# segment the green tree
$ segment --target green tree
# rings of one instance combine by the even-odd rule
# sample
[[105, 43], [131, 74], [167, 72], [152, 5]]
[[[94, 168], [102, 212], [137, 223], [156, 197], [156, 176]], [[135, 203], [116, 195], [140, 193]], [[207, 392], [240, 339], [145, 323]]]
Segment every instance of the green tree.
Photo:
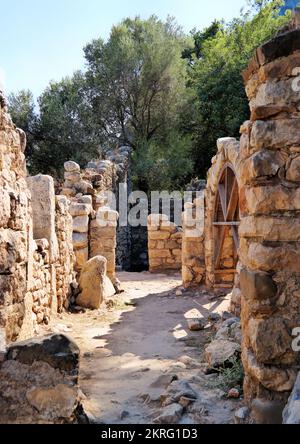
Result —
[[[193, 58], [189, 65], [189, 79], [188, 86], [191, 91], [191, 109], [193, 113], [183, 119], [182, 127], [184, 132], [191, 134], [193, 139], [193, 157], [195, 164], [195, 173], [204, 178], [216, 149], [216, 140], [221, 137], [231, 136], [238, 137], [241, 123], [249, 118], [249, 108], [242, 77], [241, 72], [248, 64], [255, 48], [276, 34], [279, 28], [286, 23], [289, 17], [279, 17], [278, 12], [281, 1], [257, 0], [248, 2], [248, 9], [241, 12], [241, 17], [233, 20], [229, 23], [215, 23], [209, 28], [199, 33], [194, 33], [195, 48], [192, 52]], [[190, 55], [186, 52], [182, 55], [190, 59]]]
[[62, 171], [65, 160], [74, 160], [83, 166], [94, 157], [99, 157], [101, 150], [101, 132], [95, 123], [93, 115], [86, 94], [86, 85], [84, 75], [78, 71], [72, 78], [66, 78], [59, 82], [52, 82], [38, 100], [40, 110], [37, 137], [38, 143], [32, 157], [32, 161], [36, 170], [41, 172], [54, 174], [59, 176]]
[[[153, 16], [144, 21], [138, 17], [134, 19], [126, 19], [113, 28], [107, 43], [100, 39], [92, 41], [85, 49], [85, 55], [88, 63], [86, 77], [95, 118], [111, 143], [128, 144], [132, 146], [134, 151], [133, 164], [133, 172], [135, 179], [135, 186], [147, 191], [155, 185], [156, 188], [175, 187], [178, 182], [183, 182], [188, 173], [181, 168], [183, 162], [178, 159], [179, 153], [174, 153], [181, 146], [181, 158], [185, 157], [191, 145], [187, 137], [180, 132], [180, 113], [186, 105], [186, 61], [181, 58], [182, 51], [189, 46], [189, 40], [171, 17], [165, 23]], [[176, 155], [178, 162], [172, 162]], [[169, 167], [172, 163], [172, 173]]]
[[33, 154], [36, 141], [37, 121], [38, 121], [36, 111], [33, 94], [28, 90], [22, 90], [15, 94], [11, 93], [8, 97], [8, 102], [10, 113], [14, 123], [26, 133], [27, 137], [27, 145], [25, 154], [26, 154], [29, 163], [30, 165], [30, 160]]

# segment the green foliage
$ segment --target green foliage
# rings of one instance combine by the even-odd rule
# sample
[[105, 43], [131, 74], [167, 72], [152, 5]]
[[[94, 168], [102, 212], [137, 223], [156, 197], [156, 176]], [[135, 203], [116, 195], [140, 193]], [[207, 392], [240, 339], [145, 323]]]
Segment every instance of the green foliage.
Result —
[[233, 20], [227, 24], [214, 22], [212, 26], [201, 33], [194, 33], [195, 47], [193, 58], [189, 65], [189, 80], [188, 87], [192, 89], [196, 96], [196, 103], [192, 103], [196, 110], [190, 120], [190, 125], [183, 124], [184, 131], [192, 134], [194, 142], [194, 150], [195, 172], [204, 178], [206, 172], [210, 165], [210, 159], [215, 154], [216, 139], [228, 136], [238, 137], [240, 124], [249, 118], [249, 109], [245, 89], [241, 75], [241, 71], [247, 66], [255, 48], [276, 34], [277, 31], [289, 18], [278, 16], [278, 7], [283, 2], [266, 0], [248, 2], [249, 8], [241, 13], [241, 17]]
[[229, 360], [229, 364], [225, 366], [218, 369], [219, 373], [218, 386], [224, 390], [229, 390], [235, 388], [242, 390], [244, 377], [244, 370], [242, 362], [240, 357], [234, 357]]
[[173, 20], [169, 18], [165, 23], [153, 16], [147, 20], [143, 20], [138, 17], [134, 19], [126, 19], [120, 24], [113, 27], [109, 40], [105, 43], [102, 39], [95, 40], [85, 47], [85, 55], [88, 63], [87, 80], [94, 111], [109, 138], [115, 139], [122, 144], [127, 143], [137, 149], [137, 142], [144, 141], [149, 141], [155, 138], [157, 142], [165, 137], [177, 124], [179, 110], [185, 99], [186, 72], [185, 63], [181, 58], [181, 54], [187, 43], [187, 39]]
[[228, 23], [214, 21], [208, 28], [200, 31], [194, 30], [188, 38], [173, 19], [169, 18], [164, 22], [153, 16], [147, 20], [127, 18], [113, 28], [107, 42], [100, 39], [90, 42], [84, 49], [87, 69], [59, 82], [52, 82], [38, 100], [39, 109], [35, 108], [31, 92], [25, 91], [10, 97], [10, 110], [16, 124], [25, 130], [28, 140], [27, 157], [31, 173], [39, 172], [60, 175], [65, 160], [74, 160], [85, 166], [87, 161], [100, 156], [102, 151], [126, 144], [133, 146], [133, 165], [134, 185], [146, 191], [181, 188], [193, 175], [204, 179], [216, 149], [216, 138], [231, 136], [238, 137], [240, 124], [249, 117], [249, 109], [242, 78], [240, 73], [247, 65], [255, 48], [274, 35], [289, 18], [278, 16], [279, 0], [253, 0], [248, 2], [248, 8], [241, 12], [241, 16]]
[[34, 150], [35, 141], [35, 137], [37, 122], [34, 99], [32, 93], [28, 90], [23, 90], [16, 94], [10, 94], [8, 98], [8, 102], [12, 119], [16, 126], [23, 129], [27, 136], [27, 145], [25, 153], [28, 159], [30, 159]]
[[181, 189], [188, 180], [193, 170], [193, 163], [191, 159], [191, 150], [192, 144], [189, 136], [183, 136], [175, 133], [170, 135], [165, 142], [163, 151], [161, 146], [154, 141], [139, 141], [136, 151], [133, 154], [133, 166], [132, 170], [134, 187], [147, 192], [150, 190], [169, 190], [171, 191]]
[[134, 185], [146, 191], [153, 189], [169, 189], [181, 185], [192, 169], [190, 160], [181, 160], [189, 151], [191, 146], [189, 138], [179, 132], [180, 113], [186, 102], [186, 62], [180, 57], [189, 40], [171, 17], [165, 23], [153, 16], [148, 20], [143, 20], [138, 17], [134, 19], [126, 19], [112, 29], [110, 37], [106, 43], [101, 38], [92, 42], [85, 47], [85, 54], [88, 64], [86, 78], [94, 114], [97, 118], [108, 140], [120, 144], [129, 144], [134, 148], [133, 163]]

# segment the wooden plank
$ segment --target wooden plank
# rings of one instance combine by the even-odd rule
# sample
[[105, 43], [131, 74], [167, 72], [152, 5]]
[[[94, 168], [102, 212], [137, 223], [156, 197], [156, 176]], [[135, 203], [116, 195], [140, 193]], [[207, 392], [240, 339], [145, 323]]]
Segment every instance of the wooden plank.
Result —
[[225, 236], [227, 229], [227, 227], [225, 226], [221, 226], [218, 231], [218, 237], [215, 241], [215, 269], [218, 269], [219, 267], [222, 254], [223, 244], [224, 244]]
[[235, 178], [234, 183], [231, 192], [231, 194], [229, 204], [226, 213], [226, 219], [224, 220], [231, 220], [234, 216], [237, 208], [238, 202], [239, 197], [237, 180]]
[[227, 213], [227, 209], [226, 194], [226, 190], [223, 184], [219, 184], [218, 187], [220, 200], [223, 214], [224, 220], [225, 222], [227, 219], [226, 217]]

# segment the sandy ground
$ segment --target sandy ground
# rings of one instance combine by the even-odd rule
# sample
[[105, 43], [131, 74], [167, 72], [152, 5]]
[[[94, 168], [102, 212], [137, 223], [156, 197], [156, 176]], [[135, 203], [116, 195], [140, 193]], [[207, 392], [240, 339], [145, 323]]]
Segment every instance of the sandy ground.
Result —
[[[205, 391], [198, 376], [199, 368], [191, 370], [178, 360], [183, 356], [188, 356], [198, 361], [201, 367], [201, 356], [204, 346], [209, 340], [209, 332], [190, 332], [187, 325], [187, 318], [207, 317], [211, 313], [221, 313], [228, 309], [229, 298], [218, 298], [204, 290], [184, 292], [180, 295], [176, 294], [181, 286], [181, 276], [152, 275], [145, 273], [119, 273], [125, 292], [116, 298], [114, 307], [107, 312], [99, 311], [88, 311], [82, 314], [65, 314], [49, 328], [53, 331], [66, 333], [75, 340], [81, 350], [80, 387], [84, 395], [84, 407], [97, 423], [118, 424], [123, 423], [130, 424], [151, 423], [157, 414], [157, 405], [151, 405], [144, 402], [143, 394], [147, 394], [151, 385], [162, 375], [172, 372], [181, 378], [186, 377], [198, 383], [197, 390], [202, 390], [208, 405], [215, 404], [218, 394]], [[235, 405], [220, 400], [215, 413], [208, 412], [206, 416], [213, 415], [206, 422], [231, 422]], [[196, 422], [192, 417], [186, 417], [183, 422]]]

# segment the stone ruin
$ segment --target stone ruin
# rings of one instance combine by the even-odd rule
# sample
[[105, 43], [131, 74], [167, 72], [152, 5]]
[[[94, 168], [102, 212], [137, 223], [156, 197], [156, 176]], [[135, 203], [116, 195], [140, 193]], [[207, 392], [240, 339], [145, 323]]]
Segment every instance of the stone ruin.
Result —
[[[243, 73], [250, 105], [251, 119], [241, 126], [241, 137], [239, 141], [233, 138], [218, 139], [216, 156], [212, 160], [212, 166], [208, 173], [205, 192], [192, 203], [187, 203], [183, 215], [182, 252], [182, 270], [183, 284], [187, 287], [203, 284], [210, 288], [232, 290], [231, 298], [232, 312], [241, 317], [243, 331], [242, 358], [245, 371], [244, 391], [246, 400], [253, 409], [260, 403], [273, 411], [282, 410], [295, 384], [300, 364], [300, 355], [292, 347], [294, 339], [293, 330], [300, 327], [299, 296], [300, 292], [300, 86], [298, 77], [300, 64], [300, 29], [292, 27], [257, 49], [249, 66]], [[149, 224], [149, 247], [156, 249], [150, 253], [153, 258], [159, 258], [161, 245], [153, 244], [153, 230]], [[152, 215], [150, 221], [158, 216]]]
[[[55, 185], [52, 177], [43, 175], [28, 178], [24, 153], [26, 142], [26, 135], [14, 126], [9, 115], [4, 97], [0, 94], [0, 298], [0, 408], [3, 413], [0, 421], [28, 423], [32, 422], [45, 423], [77, 422], [85, 419], [81, 412], [78, 384], [78, 367], [79, 351], [76, 345], [63, 336], [56, 335], [36, 340], [31, 339], [38, 333], [40, 324], [49, 324], [52, 317], [75, 304], [94, 309], [99, 308], [106, 298], [111, 297], [119, 290], [119, 283], [116, 277], [116, 249], [117, 237], [124, 242], [128, 232], [117, 231], [118, 213], [109, 207], [105, 192], [110, 191], [115, 192], [120, 181], [126, 181], [130, 149], [124, 147], [118, 157], [111, 154], [110, 159], [92, 163], [81, 174], [79, 165], [70, 161], [65, 164], [65, 182], [61, 195], [55, 195]], [[62, 357], [58, 363], [56, 356]]]
[[[292, 347], [294, 329], [300, 327], [299, 297], [300, 293], [300, 89], [298, 75], [300, 63], [300, 29], [290, 29], [257, 49], [248, 68], [243, 74], [250, 103], [251, 119], [242, 125], [240, 141], [230, 138], [220, 139], [208, 174], [206, 189], [194, 202], [186, 204], [182, 222], [182, 231], [163, 216], [151, 215], [148, 220], [150, 272], [181, 270], [185, 287], [204, 285], [209, 287], [232, 290], [232, 311], [241, 315], [243, 333], [242, 356], [245, 372], [244, 390], [246, 402], [253, 407], [265, 402], [272, 409], [283, 409], [296, 382], [300, 364], [300, 355]], [[117, 228], [117, 212], [110, 208], [105, 191], [118, 192], [118, 183], [129, 181], [128, 171], [129, 155], [128, 148], [104, 161], [92, 162], [82, 172], [75, 162], [65, 163], [65, 182], [61, 195], [56, 196], [53, 179], [48, 176], [27, 177], [24, 152], [27, 138], [11, 121], [4, 98], [0, 94], [0, 393], [8, 393], [13, 402], [12, 406], [1, 394], [0, 408], [7, 412], [7, 421], [17, 421], [20, 408], [24, 413], [20, 421], [61, 422], [79, 416], [80, 406], [78, 391], [78, 348], [63, 337], [55, 337], [12, 344], [33, 337], [39, 326], [78, 299], [82, 305], [97, 309], [105, 297], [117, 290], [116, 263], [126, 262], [126, 249], [130, 243], [129, 230]], [[85, 292], [92, 274], [97, 276], [96, 292]], [[65, 357], [59, 362], [53, 361], [53, 351]], [[47, 399], [56, 399], [61, 411], [57, 410]], [[125, 248], [116, 254], [116, 245], [118, 241]], [[40, 379], [40, 368], [46, 369], [44, 381]], [[291, 396], [292, 401], [298, 397], [296, 387]], [[16, 389], [19, 385], [23, 387], [21, 393]], [[25, 382], [24, 374], [31, 376]]]

